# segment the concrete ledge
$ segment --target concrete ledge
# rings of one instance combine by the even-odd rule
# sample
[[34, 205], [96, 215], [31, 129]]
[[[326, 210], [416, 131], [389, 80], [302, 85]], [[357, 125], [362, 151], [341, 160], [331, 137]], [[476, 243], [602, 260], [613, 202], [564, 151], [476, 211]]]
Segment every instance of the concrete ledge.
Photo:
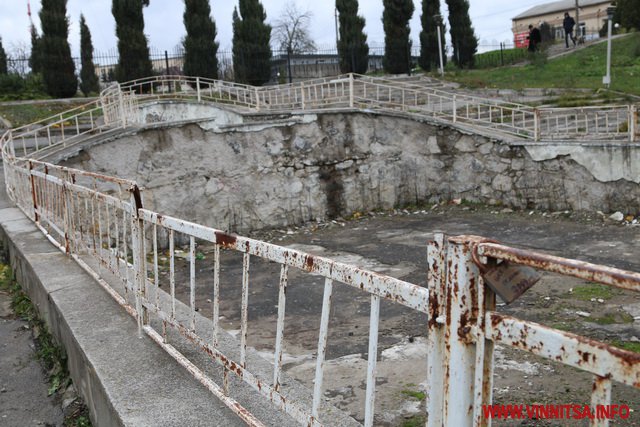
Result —
[[188, 426], [211, 425], [210, 419], [219, 420], [220, 425], [245, 425], [226, 406], [215, 400], [205, 387], [174, 362], [172, 358], [147, 337], [138, 338], [136, 322], [73, 261], [50, 244], [34, 225], [26, 218], [16, 218], [20, 212], [14, 208], [0, 209], [0, 238], [9, 257], [17, 279], [29, 294], [42, 317], [47, 323], [53, 335], [66, 348], [71, 376], [90, 410], [92, 421], [96, 426]]

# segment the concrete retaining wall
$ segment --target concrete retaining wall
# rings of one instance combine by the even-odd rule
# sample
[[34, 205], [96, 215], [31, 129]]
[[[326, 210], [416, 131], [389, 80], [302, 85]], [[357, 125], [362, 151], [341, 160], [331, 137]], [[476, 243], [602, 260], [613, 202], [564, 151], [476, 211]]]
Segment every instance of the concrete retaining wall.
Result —
[[133, 136], [95, 147], [68, 161], [67, 165], [137, 180], [145, 190], [145, 204], [154, 210], [207, 225], [239, 232], [257, 228], [286, 226], [306, 221], [348, 215], [354, 212], [457, 198], [518, 208], [553, 210], [594, 210], [636, 213], [640, 210], [640, 173], [637, 160], [640, 152], [639, 146], [543, 145], [519, 146], [463, 133], [455, 129], [386, 114], [355, 112], [332, 112], [300, 117], [288, 124], [269, 125], [264, 123], [226, 126], [223, 131], [197, 123], [181, 124], [163, 129], [142, 130]]

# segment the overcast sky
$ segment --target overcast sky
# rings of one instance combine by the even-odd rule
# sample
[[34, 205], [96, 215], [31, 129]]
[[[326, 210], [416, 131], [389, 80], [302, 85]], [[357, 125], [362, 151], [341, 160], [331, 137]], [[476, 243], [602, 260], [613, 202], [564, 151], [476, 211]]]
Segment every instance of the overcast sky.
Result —
[[[511, 27], [511, 18], [535, 5], [548, 3], [548, 0], [470, 0], [470, 16], [481, 45], [495, 45], [501, 42], [512, 42]], [[83, 13], [91, 32], [94, 47], [98, 52], [116, 48], [115, 24], [111, 11], [111, 0], [67, 0], [67, 12], [70, 22], [70, 42], [73, 54], [77, 56], [79, 49], [79, 15]], [[150, 46], [160, 50], [171, 50], [178, 45], [185, 32], [182, 17], [184, 10], [184, 0], [150, 0], [150, 6], [145, 9], [145, 30]], [[9, 53], [20, 46], [30, 49], [29, 20], [27, 13], [27, 0], [0, 0], [0, 32], [5, 50]], [[299, 10], [312, 11], [313, 18], [310, 30], [318, 46], [335, 47], [334, 0], [288, 0], [295, 2]], [[221, 49], [230, 49], [232, 35], [231, 20], [233, 8], [238, 0], [210, 0], [212, 14], [217, 26], [218, 38]], [[383, 9], [382, 0], [359, 0], [360, 13], [367, 20], [365, 29], [371, 46], [382, 45], [384, 40], [381, 18]], [[267, 22], [272, 23], [278, 19], [286, 2], [281, 0], [261, 0], [267, 12]], [[421, 0], [414, 0], [415, 10], [411, 25], [411, 37], [418, 45], [420, 26]], [[38, 14], [41, 6], [40, 0], [30, 0], [33, 20], [40, 29]], [[446, 1], [440, 0], [441, 10], [446, 17]]]

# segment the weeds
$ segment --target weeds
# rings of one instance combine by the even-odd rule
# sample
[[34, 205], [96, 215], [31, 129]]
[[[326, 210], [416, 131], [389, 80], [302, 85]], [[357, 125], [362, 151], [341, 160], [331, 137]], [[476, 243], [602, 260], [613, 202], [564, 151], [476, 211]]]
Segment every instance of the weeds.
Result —
[[[49, 382], [48, 392], [49, 396], [65, 390], [72, 383], [67, 367], [67, 359], [64, 349], [55, 343], [44, 322], [38, 318], [38, 314], [30, 299], [15, 280], [10, 266], [0, 262], [0, 290], [7, 292], [11, 295], [11, 307], [16, 315], [27, 322], [32, 332], [36, 347], [36, 357], [46, 372]], [[88, 414], [88, 410], [84, 404], [76, 403], [73, 412], [65, 416], [64, 427], [90, 427], [91, 423]]]

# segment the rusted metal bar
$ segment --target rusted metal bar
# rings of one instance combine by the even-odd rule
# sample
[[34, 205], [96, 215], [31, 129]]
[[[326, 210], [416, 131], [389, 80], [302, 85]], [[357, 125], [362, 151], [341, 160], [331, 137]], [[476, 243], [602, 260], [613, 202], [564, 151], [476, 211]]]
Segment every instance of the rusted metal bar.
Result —
[[219, 324], [219, 311], [220, 289], [220, 281], [219, 277], [220, 267], [220, 246], [215, 244], [214, 253], [214, 272], [213, 270], [214, 277], [212, 305], [212, 345], [214, 348], [218, 346]]
[[142, 209], [141, 214], [145, 221], [158, 224], [169, 229], [175, 230], [197, 238], [221, 245], [226, 248], [253, 255], [271, 261], [306, 271], [316, 273], [331, 279], [379, 296], [424, 313], [428, 311], [428, 289], [401, 280], [364, 270], [354, 266], [268, 243], [227, 233], [222, 231], [166, 216]]
[[318, 341], [318, 346], [315, 375], [314, 380], [314, 390], [312, 408], [312, 417], [318, 420], [320, 406], [323, 393], [323, 387], [324, 367], [328, 336], [328, 330], [331, 306], [333, 287], [333, 281], [327, 278], [325, 281], [322, 310], [320, 325], [320, 329]]
[[176, 329], [179, 333], [204, 351], [207, 355], [220, 364], [229, 372], [237, 376], [268, 400], [274, 404], [277, 408], [288, 414], [298, 421], [306, 425], [313, 427], [321, 427], [323, 424], [316, 420], [298, 403], [294, 400], [285, 398], [282, 394], [275, 390], [266, 382], [258, 378], [239, 363], [229, 359], [217, 349], [212, 347], [188, 328], [176, 321], [171, 319], [163, 311], [156, 311], [154, 305], [149, 305], [148, 309], [154, 311], [156, 316], [161, 320], [165, 321], [167, 325]]
[[175, 319], [176, 309], [175, 280], [175, 239], [173, 230], [169, 230], [169, 241], [170, 263], [170, 269], [169, 273], [170, 277], [170, 286], [171, 306], [170, 317], [173, 321]]
[[448, 239], [447, 254], [447, 260], [449, 264], [446, 277], [447, 283], [447, 295], [445, 327], [445, 335], [444, 410], [443, 425], [464, 427], [473, 425], [474, 403], [474, 381], [475, 377], [474, 368], [476, 360], [474, 340], [476, 335], [473, 330], [478, 320], [479, 311], [478, 302], [478, 273], [477, 266], [473, 263], [471, 246], [479, 238], [472, 236], [462, 236]]
[[243, 368], [247, 368], [246, 361], [247, 336], [248, 330], [248, 308], [249, 286], [249, 277], [250, 257], [250, 253], [244, 253], [243, 258], [242, 292], [241, 313], [240, 347], [240, 364]]
[[445, 331], [446, 315], [445, 311], [447, 266], [445, 259], [447, 251], [446, 246], [446, 241], [443, 233], [435, 233], [433, 241], [429, 242], [427, 249], [428, 271], [428, 278], [427, 283], [429, 294], [429, 304], [427, 338], [427, 367], [426, 390], [426, 426], [431, 427], [439, 427], [443, 426], [444, 404], [444, 396], [443, 392], [445, 381], [444, 375], [445, 365], [444, 355], [445, 347]]
[[[143, 271], [144, 267], [143, 260], [144, 256], [143, 249], [143, 238], [142, 231], [143, 223], [139, 219], [136, 211], [131, 216], [131, 228], [132, 250], [133, 261], [134, 279], [133, 283], [134, 287], [135, 306], [137, 314], [136, 318], [138, 326], [138, 332], [141, 337], [142, 335], [143, 319], [142, 310], [142, 301], [143, 299], [142, 290], [145, 285], [145, 279], [146, 273]], [[135, 206], [135, 197], [132, 192], [131, 197], [131, 204]]]
[[532, 322], [493, 312], [489, 312], [487, 318], [487, 337], [497, 343], [507, 345], [527, 351], [536, 355], [568, 365], [634, 387], [640, 388], [640, 354], [620, 349], [588, 338], [563, 331], [557, 330]]
[[373, 427], [375, 412], [375, 404], [377, 361], [378, 339], [380, 312], [380, 297], [372, 294], [371, 300], [369, 339], [367, 374], [364, 427]]
[[634, 291], [640, 291], [640, 273], [632, 272], [610, 267], [550, 255], [526, 250], [519, 249], [493, 243], [480, 243], [478, 247], [478, 253], [483, 256], [492, 257], [517, 263], [548, 271], [567, 275], [612, 286]]
[[[605, 377], [595, 376], [591, 397], [591, 408], [597, 408], [600, 406], [609, 406], [611, 402], [612, 383], [610, 379]], [[599, 418], [597, 417], [590, 420], [590, 427], [609, 427], [609, 420], [607, 417]]]
[[[158, 243], [157, 226], [155, 223], [153, 226], [153, 276], [155, 293], [156, 297], [155, 299], [156, 307], [160, 308], [160, 295], [159, 276], [158, 253]], [[125, 242], [125, 248], [126, 246], [126, 240]]]
[[196, 302], [196, 267], [195, 269], [196, 261], [195, 239], [192, 235], [190, 238], [189, 255], [190, 276], [189, 285], [189, 295], [190, 317], [190, 326], [192, 331], [195, 331]]
[[184, 367], [201, 383], [246, 423], [248, 426], [261, 427], [265, 425], [252, 415], [247, 409], [243, 407], [235, 400], [226, 395], [220, 387], [203, 373], [197, 366], [192, 363], [182, 354], [172, 346], [164, 341], [163, 337], [158, 334], [155, 330], [148, 326], [144, 326], [144, 330], [151, 338], [177, 361], [180, 365]]
[[280, 377], [282, 366], [283, 340], [284, 334], [285, 311], [286, 305], [286, 293], [288, 282], [288, 266], [284, 263], [281, 267], [279, 286], [278, 311], [274, 359], [274, 365], [273, 386], [276, 391], [280, 391]]

